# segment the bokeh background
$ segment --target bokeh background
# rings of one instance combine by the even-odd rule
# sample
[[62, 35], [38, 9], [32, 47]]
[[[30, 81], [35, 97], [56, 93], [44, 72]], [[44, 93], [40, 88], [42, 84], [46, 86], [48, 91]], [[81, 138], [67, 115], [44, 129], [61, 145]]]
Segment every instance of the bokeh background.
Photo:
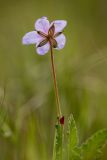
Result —
[[[65, 124], [70, 113], [73, 113], [79, 131], [80, 143], [97, 130], [107, 127], [107, 0], [79, 0], [75, 1], [71, 0], [24, 0], [0, 0], [0, 160], [50, 160], [52, 156], [52, 152], [54, 132], [54, 126], [56, 119], [56, 108], [53, 84], [51, 72], [50, 53], [43, 56], [36, 55], [35, 46], [23, 46], [21, 41], [24, 34], [29, 31], [34, 30], [34, 24], [37, 19], [43, 16], [47, 16], [50, 21], [57, 19], [64, 19], [68, 21], [68, 25], [64, 31], [67, 38], [67, 42], [65, 47], [63, 50], [54, 52], [60, 98], [62, 110], [65, 117]], [[102, 160], [107, 160], [106, 146]]]

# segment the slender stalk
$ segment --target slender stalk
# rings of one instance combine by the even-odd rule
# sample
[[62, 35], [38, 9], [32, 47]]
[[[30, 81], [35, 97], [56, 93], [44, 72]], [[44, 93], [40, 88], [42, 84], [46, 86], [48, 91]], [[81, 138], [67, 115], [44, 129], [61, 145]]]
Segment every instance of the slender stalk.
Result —
[[52, 45], [50, 45], [51, 47], [50, 46], [51, 56], [51, 60], [52, 70], [53, 78], [55, 93], [56, 99], [57, 111], [57, 115], [60, 119], [62, 115], [61, 110], [60, 103], [58, 90], [56, 76], [55, 68], [54, 61], [54, 57]]

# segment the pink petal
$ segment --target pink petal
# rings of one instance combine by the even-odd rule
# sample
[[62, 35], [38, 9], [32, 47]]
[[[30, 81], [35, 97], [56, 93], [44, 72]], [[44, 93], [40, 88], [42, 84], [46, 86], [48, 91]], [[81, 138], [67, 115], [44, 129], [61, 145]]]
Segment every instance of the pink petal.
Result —
[[37, 52], [39, 55], [43, 55], [47, 53], [49, 51], [50, 47], [50, 45], [48, 41], [44, 46], [40, 47], [37, 47]]
[[63, 48], [64, 48], [66, 41], [66, 36], [65, 38], [64, 34], [62, 34], [55, 38], [56, 42], [57, 40], [57, 48], [55, 48], [59, 50]]
[[48, 22], [47, 17], [43, 17], [39, 19], [38, 19], [35, 24], [35, 29], [38, 31], [40, 31], [47, 34], [50, 26], [49, 20]]
[[55, 20], [57, 21], [53, 21], [51, 24], [51, 25], [54, 24], [55, 26], [55, 33], [60, 32], [66, 27], [67, 23], [67, 21], [63, 20]]
[[32, 31], [27, 33], [26, 33], [22, 39], [22, 43], [26, 45], [39, 43], [39, 42], [43, 40], [43, 36], [42, 38], [36, 31]]

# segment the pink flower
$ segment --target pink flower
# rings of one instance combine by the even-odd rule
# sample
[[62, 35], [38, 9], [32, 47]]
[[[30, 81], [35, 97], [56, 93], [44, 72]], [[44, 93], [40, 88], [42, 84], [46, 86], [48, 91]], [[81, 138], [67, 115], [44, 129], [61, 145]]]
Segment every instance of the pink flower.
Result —
[[65, 27], [67, 24], [68, 23], [64, 20], [57, 20], [50, 23], [49, 22], [47, 18], [48, 17], [43, 17], [39, 19], [35, 22], [35, 31], [32, 31], [25, 34], [22, 40], [22, 43], [26, 45], [32, 44], [36, 44], [37, 49], [37, 53], [40, 55], [44, 55], [45, 54], [49, 51], [50, 47], [51, 46], [56, 49], [58, 50], [62, 49], [65, 45], [66, 41], [66, 39], [63, 33], [62, 32]]

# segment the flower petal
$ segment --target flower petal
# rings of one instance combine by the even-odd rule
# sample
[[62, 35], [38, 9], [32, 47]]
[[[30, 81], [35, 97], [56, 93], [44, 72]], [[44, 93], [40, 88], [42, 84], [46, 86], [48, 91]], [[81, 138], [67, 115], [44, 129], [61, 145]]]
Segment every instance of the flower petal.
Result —
[[47, 34], [50, 26], [49, 20], [48, 22], [47, 17], [43, 17], [39, 19], [38, 19], [35, 24], [35, 29], [38, 31], [40, 31]]
[[47, 53], [49, 51], [50, 47], [50, 45], [48, 41], [44, 46], [40, 47], [37, 47], [37, 52], [39, 55], [43, 55]]
[[51, 24], [51, 25], [54, 24], [55, 26], [55, 33], [60, 32], [66, 27], [67, 23], [67, 21], [63, 20], [55, 20], [57, 21], [53, 21]]
[[57, 48], [54, 48], [59, 50], [63, 48], [64, 48], [66, 41], [66, 36], [65, 38], [64, 34], [62, 34], [55, 38], [56, 42], [57, 40]]
[[26, 45], [39, 43], [39, 42], [43, 40], [43, 36], [42, 38], [36, 31], [32, 31], [27, 33], [26, 33], [22, 39], [22, 43]]

